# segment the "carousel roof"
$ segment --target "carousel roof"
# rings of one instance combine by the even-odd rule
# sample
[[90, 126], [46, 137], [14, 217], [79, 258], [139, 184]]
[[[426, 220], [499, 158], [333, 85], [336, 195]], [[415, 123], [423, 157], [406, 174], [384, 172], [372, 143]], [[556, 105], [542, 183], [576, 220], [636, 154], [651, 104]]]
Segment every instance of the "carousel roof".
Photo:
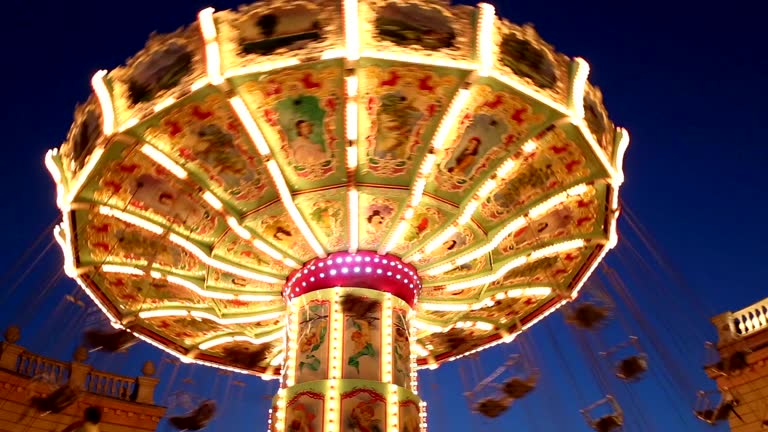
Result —
[[324, 0], [287, 2], [265, 1], [233, 11], [202, 10], [196, 23], [170, 34], [152, 36], [145, 48], [123, 66], [93, 77], [94, 97], [77, 109], [72, 129], [60, 149], [49, 152], [46, 162], [58, 185], [58, 204], [65, 218], [56, 235], [65, 253], [65, 267], [117, 326], [127, 326], [149, 342], [196, 361], [237, 368], [228, 352], [266, 349], [266, 360], [250, 371], [266, 376], [278, 376], [282, 358], [285, 303], [281, 295], [286, 279], [305, 262], [340, 251], [370, 251], [397, 256], [417, 269], [422, 281], [414, 318], [420, 366], [433, 365], [512, 338], [571, 298], [613, 243], [627, 133], [609, 121], [598, 89], [587, 82], [588, 64], [556, 52], [529, 26], [519, 26], [497, 18], [491, 5], [451, 6], [442, 1]]

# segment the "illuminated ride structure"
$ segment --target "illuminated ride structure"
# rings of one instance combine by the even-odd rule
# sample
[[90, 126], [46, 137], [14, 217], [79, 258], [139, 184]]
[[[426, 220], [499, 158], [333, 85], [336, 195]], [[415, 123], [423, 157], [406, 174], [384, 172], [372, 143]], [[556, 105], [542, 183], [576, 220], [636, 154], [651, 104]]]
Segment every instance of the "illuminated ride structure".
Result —
[[[387, 431], [426, 431], [426, 406], [417, 393], [417, 372], [513, 339], [520, 333], [577, 296], [584, 282], [615, 242], [623, 157], [630, 137], [608, 120], [599, 90], [587, 82], [588, 63], [556, 53], [529, 25], [521, 27], [498, 18], [492, 5], [452, 6], [440, 1], [322, 0], [258, 3], [233, 11], [202, 10], [196, 23], [170, 34], [152, 36], [145, 48], [124, 66], [93, 76], [94, 97], [77, 109], [74, 125], [60, 149], [49, 152], [45, 162], [55, 180], [63, 221], [55, 235], [65, 253], [65, 270], [99, 306], [113, 324], [183, 360], [281, 380], [270, 418], [270, 430], [367, 430], [374, 424]], [[518, 379], [507, 394], [526, 394], [534, 385]]]

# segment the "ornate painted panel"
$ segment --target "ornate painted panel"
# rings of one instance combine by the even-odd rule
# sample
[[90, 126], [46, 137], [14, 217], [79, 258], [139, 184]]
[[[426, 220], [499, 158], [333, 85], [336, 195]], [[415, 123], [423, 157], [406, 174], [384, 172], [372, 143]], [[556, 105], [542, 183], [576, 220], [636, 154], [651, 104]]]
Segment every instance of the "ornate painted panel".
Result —
[[107, 78], [113, 96], [116, 120], [118, 125], [124, 124], [133, 118], [139, 118], [151, 113], [156, 103], [169, 98], [179, 99], [190, 93], [192, 85], [199, 80], [205, 78], [205, 63], [202, 39], [198, 25], [191, 25], [181, 30], [168, 34], [152, 34], [144, 49], [128, 60], [127, 64], [110, 72]]
[[570, 59], [566, 56], [555, 51], [552, 46], [544, 41], [532, 25], [528, 24], [519, 26], [501, 18], [497, 23], [494, 37], [497, 45], [494, 51], [496, 60], [494, 67], [501, 74], [519, 84], [523, 85], [552, 100], [565, 106], [569, 92], [570, 76]]
[[372, 62], [364, 62], [364, 66], [359, 72], [361, 109], [359, 113], [359, 167], [357, 181], [363, 183], [376, 183], [409, 186], [419, 162], [438, 125], [440, 119], [466, 74], [459, 71], [438, 68], [410, 67], [387, 62]]
[[385, 239], [385, 234], [392, 229], [403, 204], [407, 199], [408, 191], [400, 189], [392, 189], [365, 187], [361, 187], [359, 191], [359, 244], [361, 249], [372, 250], [377, 250]]
[[78, 237], [80, 243], [79, 252], [79, 260], [82, 265], [101, 265], [106, 263], [125, 264], [131, 264], [138, 267], [164, 269], [181, 275], [200, 276], [205, 275], [205, 266], [193, 255], [185, 249], [181, 248], [170, 242], [166, 236], [158, 235], [115, 218], [108, 217], [95, 212], [75, 211], [77, 220], [87, 221], [86, 229], [87, 235]]
[[330, 252], [335, 252], [349, 248], [348, 196], [346, 188], [334, 189], [314, 192], [298, 195], [294, 200], [297, 207], [325, 249]]
[[393, 309], [393, 316], [392, 349], [393, 379], [394, 384], [409, 389], [411, 380], [410, 373], [411, 370], [410, 365], [410, 331], [407, 322], [407, 311], [400, 309]]
[[306, 261], [315, 255], [305, 238], [280, 202], [276, 202], [255, 214], [250, 215], [244, 219], [242, 224], [253, 232], [257, 233], [264, 241], [287, 256], [292, 257], [299, 261]]
[[343, 351], [342, 358], [343, 363], [342, 372], [342, 379], [360, 379], [376, 381], [381, 379], [381, 307], [380, 302], [377, 307], [363, 316], [345, 314], [344, 319]]
[[212, 253], [214, 257], [231, 263], [235, 263], [268, 274], [272, 274], [278, 277], [286, 277], [293, 269], [287, 266], [282, 262], [274, 259], [258, 249], [250, 242], [229, 230], [216, 244]]
[[219, 36], [223, 69], [229, 73], [237, 75], [247, 73], [255, 66], [284, 61], [287, 54], [295, 58], [319, 58], [344, 48], [343, 36], [342, 5], [341, 0], [298, 0], [291, 2], [261, 2], [241, 7], [236, 11], [224, 11], [216, 13], [214, 17]]
[[329, 323], [329, 302], [316, 300], [309, 302], [299, 310], [299, 330], [296, 366], [296, 383], [327, 379], [328, 375], [329, 343], [330, 332]]
[[515, 167], [515, 174], [507, 181], [493, 190], [489, 197], [484, 200], [476, 217], [478, 221], [488, 232], [500, 226], [512, 215], [519, 213], [519, 209], [531, 206], [582, 182], [590, 181], [595, 175], [575, 138], [575, 131], [556, 128], [540, 134], [536, 148], [521, 160], [520, 164]]
[[345, 432], [351, 432], [385, 430], [386, 426], [386, 397], [375, 390], [363, 388], [357, 388], [341, 394], [341, 426], [340, 431]]
[[511, 92], [503, 85], [491, 80], [481, 80], [472, 89], [470, 100], [459, 117], [457, 126], [452, 130], [452, 134], [442, 151], [440, 161], [429, 191], [449, 201], [460, 203], [470, 197], [469, 192], [483, 184], [477, 180], [489, 177], [530, 138], [553, 120], [552, 113], [534, 101]]
[[474, 56], [476, 15], [474, 8], [463, 6], [446, 7], [444, 2], [417, 0], [406, 3], [388, 0], [366, 0], [359, 3], [361, 45], [364, 57], [368, 54], [374, 56], [385, 54], [390, 58], [406, 61], [413, 57], [415, 50], [429, 62], [447, 64], [463, 67], [469, 67]]
[[615, 155], [616, 136], [615, 127], [609, 118], [604, 105], [602, 91], [597, 87], [588, 83], [585, 89], [584, 100], [584, 119], [588, 128], [599, 147], [605, 152], [608, 159], [612, 161]]
[[80, 199], [107, 205], [117, 210], [140, 216], [148, 221], [170, 229], [181, 234], [186, 238], [210, 245], [228, 228], [225, 222], [216, 216], [215, 210], [201, 198], [198, 185], [193, 182], [182, 180], [160, 167], [143, 153], [131, 148], [126, 142], [112, 145], [104, 155], [98, 169], [102, 174], [98, 183], [91, 183], [85, 186]]
[[399, 424], [399, 432], [421, 432], [420, 421], [421, 423], [420, 410], [418, 402], [412, 399], [408, 399], [400, 402], [398, 406], [399, 408], [398, 420]]
[[61, 148], [60, 152], [62, 159], [62, 163], [68, 168], [65, 172], [68, 181], [71, 181], [76, 174], [82, 169], [88, 156], [93, 151], [97, 144], [103, 137], [102, 127], [103, 117], [101, 109], [93, 96], [87, 102], [77, 107], [75, 111], [74, 120], [66, 139]]
[[304, 391], [297, 394], [286, 403], [286, 419], [287, 431], [291, 432], [316, 431], [321, 431], [323, 426], [324, 410], [324, 394], [312, 391]]
[[197, 94], [186, 103], [175, 108], [163, 118], [149, 124], [145, 131], [136, 130], [141, 136], [195, 176], [205, 186], [229, 204], [245, 212], [276, 199], [277, 195], [269, 184], [269, 177], [253, 143], [249, 139], [242, 126], [229, 105], [224, 95], [211, 91]]

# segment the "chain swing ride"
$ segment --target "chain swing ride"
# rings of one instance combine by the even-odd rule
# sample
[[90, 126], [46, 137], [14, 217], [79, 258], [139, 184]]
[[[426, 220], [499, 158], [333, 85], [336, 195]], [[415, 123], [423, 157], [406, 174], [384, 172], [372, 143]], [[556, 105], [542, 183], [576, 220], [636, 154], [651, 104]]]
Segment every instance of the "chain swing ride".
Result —
[[[419, 395], [417, 373], [512, 340], [562, 306], [566, 320], [581, 332], [596, 333], [607, 326], [618, 305], [599, 290], [589, 289], [589, 300], [575, 301], [585, 283], [616, 243], [623, 158], [630, 135], [610, 122], [599, 89], [588, 82], [588, 63], [556, 52], [530, 25], [519, 26], [497, 17], [493, 5], [459, 6], [440, 0], [330, 0], [287, 2], [272, 0], [229, 11], [202, 10], [194, 24], [170, 34], [152, 36], [146, 47], [125, 65], [93, 76], [94, 96], [76, 110], [75, 121], [63, 146], [48, 153], [45, 163], [55, 181], [62, 220], [53, 233], [64, 253], [64, 268], [101, 311], [114, 330], [90, 329], [83, 335], [87, 348], [117, 355], [143, 340], [186, 362], [279, 380], [268, 421], [270, 431], [383, 430], [421, 432], [427, 429], [426, 404]], [[473, 411], [490, 418], [500, 417], [518, 400], [533, 397], [543, 375], [525, 356], [517, 354], [466, 392]], [[594, 365], [609, 363], [615, 379], [634, 384], [657, 370], [639, 337], [623, 335], [623, 342], [595, 356]], [[609, 392], [581, 411], [588, 427], [598, 432], [623, 430], [630, 418]], [[168, 422], [178, 430], [202, 430], [216, 417], [217, 403], [204, 398]], [[38, 412], [54, 411], [72, 398], [61, 386], [36, 403]], [[727, 418], [700, 407], [702, 421]], [[70, 294], [69, 304], [84, 303]]]

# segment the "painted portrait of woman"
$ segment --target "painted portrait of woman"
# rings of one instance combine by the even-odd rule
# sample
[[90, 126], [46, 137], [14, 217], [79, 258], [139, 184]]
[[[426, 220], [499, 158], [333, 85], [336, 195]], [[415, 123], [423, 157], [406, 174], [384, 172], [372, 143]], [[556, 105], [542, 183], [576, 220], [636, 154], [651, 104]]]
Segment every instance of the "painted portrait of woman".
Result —
[[488, 152], [495, 146], [500, 145], [503, 136], [507, 133], [508, 125], [491, 114], [476, 114], [473, 119], [443, 165], [443, 170], [454, 177], [463, 178], [468, 178], [472, 176], [476, 169]]
[[423, 114], [408, 97], [400, 93], [387, 93], [381, 97], [380, 104], [376, 117], [378, 128], [375, 145], [372, 156], [379, 159], [405, 160], [408, 156], [408, 146], [415, 128]]
[[315, 96], [304, 95], [293, 98], [287, 98], [280, 101], [274, 106], [279, 115], [279, 122], [287, 141], [287, 150], [294, 165], [301, 167], [315, 165], [328, 161], [331, 157], [331, 152], [327, 147], [326, 139], [323, 130], [323, 126], [327, 113], [321, 106], [321, 101]]
[[468, 144], [453, 161], [453, 165], [447, 168], [447, 172], [453, 174], [463, 176], [469, 176], [472, 168], [476, 163], [482, 142], [479, 137], [473, 137], [469, 139]]

